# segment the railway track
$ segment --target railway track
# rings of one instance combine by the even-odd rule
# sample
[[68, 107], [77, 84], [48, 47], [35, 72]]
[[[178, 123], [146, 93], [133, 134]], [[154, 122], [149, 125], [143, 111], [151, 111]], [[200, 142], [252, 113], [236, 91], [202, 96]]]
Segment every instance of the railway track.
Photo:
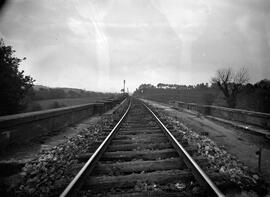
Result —
[[63, 192], [60, 197], [73, 196], [197, 196], [224, 196], [199, 166], [204, 166], [207, 162], [202, 158], [195, 155], [196, 149], [181, 139], [181, 135], [175, 131], [169, 132], [170, 126], [166, 127], [158, 117], [148, 107], [143, 105], [140, 101], [133, 100], [124, 115], [112, 130], [107, 132], [102, 143], [94, 153], [87, 153], [77, 157], [82, 162], [86, 162], [81, 170]]

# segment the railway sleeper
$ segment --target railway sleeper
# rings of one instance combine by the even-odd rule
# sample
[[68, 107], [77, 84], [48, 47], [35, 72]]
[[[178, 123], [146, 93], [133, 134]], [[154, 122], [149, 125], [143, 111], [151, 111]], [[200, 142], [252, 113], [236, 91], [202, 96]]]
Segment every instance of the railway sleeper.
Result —
[[144, 123], [140, 121], [142, 120], [137, 120], [137, 124], [132, 123], [131, 125], [131, 123], [127, 123], [122, 126], [122, 128], [136, 128], [141, 129], [145, 127], [153, 128], [157, 128], [160, 126], [156, 123], [150, 123], [152, 124], [147, 123]]
[[154, 149], [158, 150], [163, 149], [170, 148], [173, 146], [168, 142], [164, 142], [166, 143], [154, 143], [146, 144], [148, 143], [140, 144], [127, 144], [111, 145], [109, 146], [107, 151], [109, 152], [120, 151], [125, 151], [142, 150], [146, 149], [150, 150], [154, 150]]
[[146, 126], [145, 127], [139, 128], [133, 128], [129, 127], [131, 128], [124, 127], [120, 128], [119, 131], [124, 132], [134, 132], [132, 131], [139, 132], [150, 132], [154, 131], [159, 132], [160, 130], [160, 128], [158, 127], [152, 127], [150, 128]]
[[[121, 144], [115, 144], [108, 146], [107, 152], [123, 151], [128, 151], [145, 150], [159, 150], [169, 148], [173, 147], [172, 146], [169, 142], [163, 142], [159, 143], [139, 143]], [[97, 149], [100, 144], [99, 142], [98, 144], [92, 145], [87, 150], [87, 152], [91, 153], [91, 154]], [[185, 143], [184, 142], [183, 146], [186, 147], [189, 145]]]
[[[106, 164], [99, 162], [93, 172], [93, 175], [99, 174], [114, 175], [120, 175], [134, 173], [146, 172], [159, 171], [165, 170], [182, 169], [186, 169], [187, 167], [183, 160], [179, 158], [168, 158], [170, 159], [156, 160], [144, 161], [138, 160], [140, 161], [119, 162], [116, 163]], [[207, 160], [201, 157], [195, 157], [194, 159], [200, 164], [204, 166], [208, 165], [207, 164]]]
[[185, 182], [195, 181], [193, 175], [190, 170], [186, 169], [182, 170], [176, 170], [158, 171], [146, 173], [135, 173], [127, 175], [113, 176], [92, 176], [87, 180], [86, 181], [84, 187], [86, 189], [100, 190], [104, 191], [105, 190], [109, 190], [112, 188], [132, 188], [139, 182], [145, 182], [151, 184], [161, 184], [159, 185], [170, 183], [175, 183], [179, 182], [181, 183]]
[[[122, 192], [111, 194], [106, 194], [106, 197], [146, 197], [144, 196], [151, 197], [194, 197], [203, 196], [201, 195], [197, 195], [193, 193], [187, 192], [175, 192], [157, 191], [144, 191], [140, 192], [128, 192], [122, 193]], [[92, 195], [90, 196], [96, 197], [100, 197], [100, 195]]]
[[[147, 129], [149, 128], [145, 129], [145, 128], [142, 130], [136, 130], [132, 129], [128, 130], [122, 130], [120, 129], [117, 135], [122, 135], [129, 134], [133, 135], [140, 134], [147, 134], [162, 133], [160, 128], [156, 129]], [[169, 131], [172, 133], [170, 134], [172, 134], [176, 137], [182, 138], [184, 135], [178, 131], [173, 129]]]
[[144, 126], [151, 127], [157, 127], [158, 125], [153, 119], [148, 121], [149, 122], [142, 121], [142, 119], [139, 120], [138, 119], [136, 123], [131, 123], [125, 122], [125, 125], [122, 126], [125, 127], [127, 126], [130, 127], [132, 126], [133, 127], [137, 127], [139, 128]]
[[[179, 157], [179, 156], [175, 149], [169, 148], [171, 149], [155, 150], [149, 150], [129, 151], [123, 151], [109, 152], [105, 152], [101, 158], [100, 160], [103, 161], [128, 161], [140, 159], [143, 160], [158, 160], [166, 158]], [[91, 157], [92, 153], [85, 153], [87, 154], [82, 154], [77, 157], [78, 161], [84, 162], [88, 160]], [[191, 155], [196, 152], [196, 148], [195, 150], [194, 147], [187, 147], [186, 149]]]
[[[137, 133], [133, 132], [127, 133], [129, 132], [122, 133], [124, 132], [120, 132], [115, 136], [114, 140], [123, 140], [133, 138], [141, 138], [141, 136], [145, 136], [144, 139], [142, 140], [146, 140], [146, 137], [153, 139], [152, 137], [165, 137], [167, 140], [167, 137], [161, 132], [144, 133]], [[183, 139], [183, 135], [180, 133], [174, 132], [176, 133], [172, 133], [175, 138], [184, 146], [186, 146], [188, 145], [188, 141], [185, 139]]]
[[142, 111], [144, 112], [146, 110], [141, 110], [139, 113], [135, 113], [133, 110], [132, 116], [127, 117], [126, 122], [132, 122], [137, 123], [138, 118], [139, 119], [142, 119], [142, 116], [145, 123], [146, 122], [153, 120], [153, 117], [149, 114], [144, 113], [143, 115]]
[[120, 131], [116, 134], [119, 135], [133, 135], [148, 134], [153, 134], [160, 133], [160, 130], [151, 130], [137, 131], [129, 130], [131, 131]]
[[141, 159], [142, 160], [157, 160], [166, 158], [177, 157], [178, 155], [178, 153], [174, 150], [176, 149], [165, 149], [161, 150], [148, 150], [130, 151], [124, 151], [110, 152], [106, 152], [101, 159], [102, 160], [107, 161], [105, 160], [113, 161], [117, 160], [126, 161]]
[[[135, 122], [124, 122], [126, 123], [122, 126], [124, 127], [128, 126], [139, 127], [147, 126], [150, 127], [154, 127], [158, 126], [158, 125], [153, 118], [151, 120], [147, 121], [143, 120], [141, 118], [139, 119]], [[140, 122], [137, 121], [139, 120]]]
[[169, 139], [164, 136], [164, 137], [149, 138], [143, 139], [135, 139], [129, 140], [131, 139], [127, 140], [114, 140], [114, 138], [111, 142], [112, 145], [119, 144], [127, 144], [140, 143], [144, 144], [142, 143], [160, 143], [169, 142]]
[[142, 138], [145, 139], [162, 138], [166, 138], [166, 136], [162, 133], [155, 133], [153, 134], [143, 134], [133, 135], [125, 134], [119, 135], [119, 134], [114, 137], [114, 140], [123, 140], [130, 139], [130, 140], [134, 139], [138, 139]]

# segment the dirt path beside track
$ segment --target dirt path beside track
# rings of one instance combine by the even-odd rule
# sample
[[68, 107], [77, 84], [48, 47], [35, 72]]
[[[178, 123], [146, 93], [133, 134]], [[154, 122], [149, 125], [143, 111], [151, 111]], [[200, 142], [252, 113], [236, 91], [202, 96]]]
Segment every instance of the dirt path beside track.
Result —
[[203, 132], [207, 132], [210, 139], [211, 139], [219, 145], [225, 147], [226, 151], [235, 156], [241, 161], [249, 167], [254, 173], [258, 173], [258, 157], [256, 154], [260, 147], [262, 148], [262, 155], [261, 172], [266, 181], [270, 184], [270, 140], [264, 137], [255, 135], [249, 134], [237, 129], [230, 126], [219, 123], [206, 118], [204, 116], [193, 113], [190, 111], [180, 111], [172, 108], [170, 105], [147, 100], [143, 100], [148, 103], [158, 108], [162, 109], [169, 115], [177, 118], [181, 122], [189, 128], [198, 133]]

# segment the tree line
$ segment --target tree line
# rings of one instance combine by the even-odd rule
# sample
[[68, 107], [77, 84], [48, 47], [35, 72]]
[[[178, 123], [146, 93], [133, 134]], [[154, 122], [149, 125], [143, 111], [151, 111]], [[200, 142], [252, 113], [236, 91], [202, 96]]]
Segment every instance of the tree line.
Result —
[[[141, 84], [136, 90], [133, 95], [138, 97], [153, 98], [160, 101], [171, 100], [177, 100], [187, 102], [193, 102], [203, 104], [211, 105], [213, 104], [233, 108], [238, 108], [262, 112], [270, 113], [270, 80], [264, 79], [258, 82], [253, 84], [249, 83], [237, 83], [233, 81], [233, 77], [231, 76], [219, 81], [214, 77], [211, 84], [206, 83], [202, 83], [195, 85], [184, 85], [168, 84], [158, 83], [156, 86], [151, 84]], [[228, 71], [227, 69], [224, 70]]]
[[147, 88], [153, 88], [168, 89], [185, 90], [196, 89], [200, 89], [209, 88], [209, 84], [207, 83], [202, 83], [194, 85], [186, 85], [170, 84], [158, 83], [156, 86], [151, 84], [141, 84], [136, 90], [136, 91], [141, 90]]

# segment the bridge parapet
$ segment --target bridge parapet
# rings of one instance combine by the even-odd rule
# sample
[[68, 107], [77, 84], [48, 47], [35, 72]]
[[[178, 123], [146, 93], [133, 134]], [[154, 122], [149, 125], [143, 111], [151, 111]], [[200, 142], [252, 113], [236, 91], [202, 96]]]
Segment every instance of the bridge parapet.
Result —
[[258, 126], [266, 129], [270, 129], [270, 114], [244, 110], [227, 108], [223, 107], [207, 105], [203, 105], [192, 103], [186, 103], [178, 101], [175, 102], [175, 107], [180, 108], [188, 109], [192, 111], [196, 111], [203, 114], [221, 118], [229, 120], [242, 122], [246, 124], [249, 124]]
[[114, 100], [100, 101], [99, 102], [60, 108], [40, 111], [36, 112], [31, 112], [19, 114], [4, 116], [0, 116], [0, 150], [2, 151], [12, 145], [18, 145], [29, 142], [31, 140], [38, 137], [64, 128], [71, 125], [84, 119], [92, 116], [96, 114], [102, 114], [113, 107], [115, 105], [121, 102], [126, 97], [120, 97]]

